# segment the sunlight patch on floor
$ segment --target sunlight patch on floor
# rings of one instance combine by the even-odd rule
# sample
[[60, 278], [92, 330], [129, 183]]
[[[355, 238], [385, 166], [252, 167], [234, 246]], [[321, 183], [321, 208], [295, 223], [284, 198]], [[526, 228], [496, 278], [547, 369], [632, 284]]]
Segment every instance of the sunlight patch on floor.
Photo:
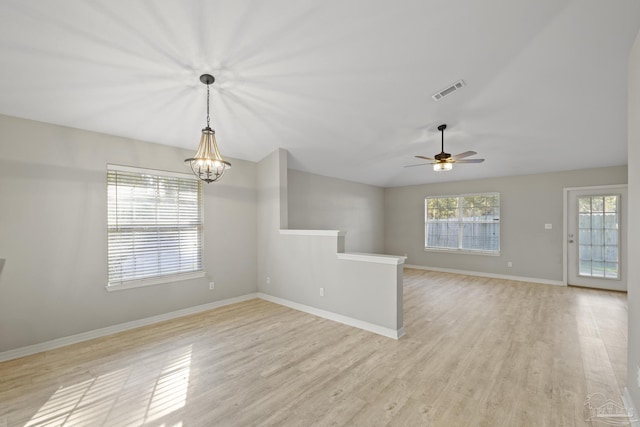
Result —
[[[72, 385], [63, 385], [58, 389], [27, 423], [26, 427], [96, 425], [117, 425], [126, 424], [143, 425], [149, 422], [158, 422], [164, 417], [184, 407], [187, 399], [191, 362], [192, 346], [189, 345], [143, 361], [129, 367], [118, 369]], [[161, 424], [167, 427], [181, 427], [182, 422]]]

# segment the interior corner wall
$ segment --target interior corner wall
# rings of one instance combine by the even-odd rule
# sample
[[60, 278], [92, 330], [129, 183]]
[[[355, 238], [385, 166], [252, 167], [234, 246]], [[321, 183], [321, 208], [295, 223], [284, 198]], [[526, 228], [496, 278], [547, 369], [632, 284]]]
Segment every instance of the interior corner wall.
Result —
[[[557, 281], [563, 281], [563, 189], [567, 187], [578, 187], [627, 183], [627, 166], [612, 167], [478, 180], [452, 182], [391, 188], [385, 189], [385, 254], [408, 255], [407, 264], [447, 269]], [[426, 196], [469, 194], [499, 191], [501, 199], [501, 255], [496, 256], [424, 251], [424, 201]], [[545, 229], [545, 224], [552, 224], [552, 230]], [[506, 266], [510, 260], [513, 264], [512, 269]]]
[[288, 207], [289, 229], [325, 229], [346, 231], [345, 246], [345, 251], [352, 252], [383, 253], [384, 247], [384, 188], [293, 170], [288, 170]]
[[287, 150], [277, 149], [257, 163], [257, 199], [258, 203], [257, 210], [257, 225], [258, 229], [257, 250], [258, 265], [256, 278], [258, 290], [263, 291], [270, 289], [271, 280], [267, 283], [267, 277], [273, 277], [274, 284], [279, 282], [275, 276], [277, 272], [274, 266], [279, 265], [279, 236], [280, 229], [288, 229], [287, 188]]
[[[291, 171], [287, 169], [287, 151], [279, 148], [257, 164], [258, 208], [258, 289], [265, 299], [305, 308], [317, 314], [321, 312], [333, 319], [337, 318], [348, 319], [361, 327], [366, 324], [376, 330], [383, 329], [392, 335], [400, 332], [403, 324], [401, 290], [401, 265], [339, 259], [336, 253], [343, 251], [342, 236], [289, 233], [281, 233], [280, 229], [287, 230], [287, 200], [293, 200], [288, 185], [292, 181], [286, 178]], [[324, 177], [311, 176], [306, 178], [322, 181], [320, 185], [324, 185]]]
[[[628, 221], [628, 259], [632, 261], [628, 264], [628, 351], [627, 374], [627, 387], [636, 409], [640, 408], [640, 381], [638, 376], [640, 369], [640, 266], [633, 261], [640, 259], [640, 227], [636, 221]], [[632, 48], [629, 58], [628, 73], [628, 174], [629, 218], [638, 218], [640, 214], [640, 78], [640, 33], [639, 33]]]
[[[194, 153], [187, 150], [0, 115], [0, 299], [0, 352], [11, 350], [99, 329], [256, 292], [257, 247], [257, 228], [256, 163], [232, 159], [233, 167], [220, 182], [203, 186], [204, 208], [204, 243], [203, 266], [208, 275], [203, 278], [111, 292], [107, 291], [107, 228], [106, 163], [190, 173], [182, 161]], [[215, 291], [209, 291], [208, 284], [212, 280], [216, 283]]]

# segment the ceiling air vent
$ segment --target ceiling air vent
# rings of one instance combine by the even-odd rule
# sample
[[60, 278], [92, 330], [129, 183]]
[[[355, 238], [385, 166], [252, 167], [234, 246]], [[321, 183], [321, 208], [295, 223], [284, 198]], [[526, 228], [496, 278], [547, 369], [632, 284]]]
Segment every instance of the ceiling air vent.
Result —
[[432, 98], [436, 101], [438, 101], [465, 86], [465, 84], [463, 80], [459, 80], [448, 87], [432, 95]]

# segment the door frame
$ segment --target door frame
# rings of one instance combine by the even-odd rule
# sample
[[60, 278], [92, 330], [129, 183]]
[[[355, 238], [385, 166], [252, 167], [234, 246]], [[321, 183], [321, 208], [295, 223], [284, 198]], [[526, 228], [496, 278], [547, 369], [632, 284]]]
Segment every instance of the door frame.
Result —
[[[562, 282], [564, 286], [568, 286], [568, 267], [569, 269], [568, 260], [568, 213], [569, 209], [568, 202], [568, 197], [569, 191], [578, 191], [585, 190], [590, 191], [609, 190], [622, 187], [629, 189], [627, 182], [622, 184], [615, 184], [594, 186], [570, 187], [563, 188], [563, 244], [563, 277]], [[626, 273], [626, 264], [621, 268], [625, 269], [625, 275]], [[625, 211], [625, 218], [627, 214]]]

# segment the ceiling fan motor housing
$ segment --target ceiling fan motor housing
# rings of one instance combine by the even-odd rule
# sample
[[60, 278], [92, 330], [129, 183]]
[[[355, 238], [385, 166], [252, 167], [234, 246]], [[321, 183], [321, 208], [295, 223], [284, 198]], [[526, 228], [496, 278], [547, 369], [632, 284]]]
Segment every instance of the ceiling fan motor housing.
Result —
[[433, 157], [438, 161], [444, 161], [450, 158], [451, 156], [451, 154], [443, 152], [442, 152], [438, 154]]

